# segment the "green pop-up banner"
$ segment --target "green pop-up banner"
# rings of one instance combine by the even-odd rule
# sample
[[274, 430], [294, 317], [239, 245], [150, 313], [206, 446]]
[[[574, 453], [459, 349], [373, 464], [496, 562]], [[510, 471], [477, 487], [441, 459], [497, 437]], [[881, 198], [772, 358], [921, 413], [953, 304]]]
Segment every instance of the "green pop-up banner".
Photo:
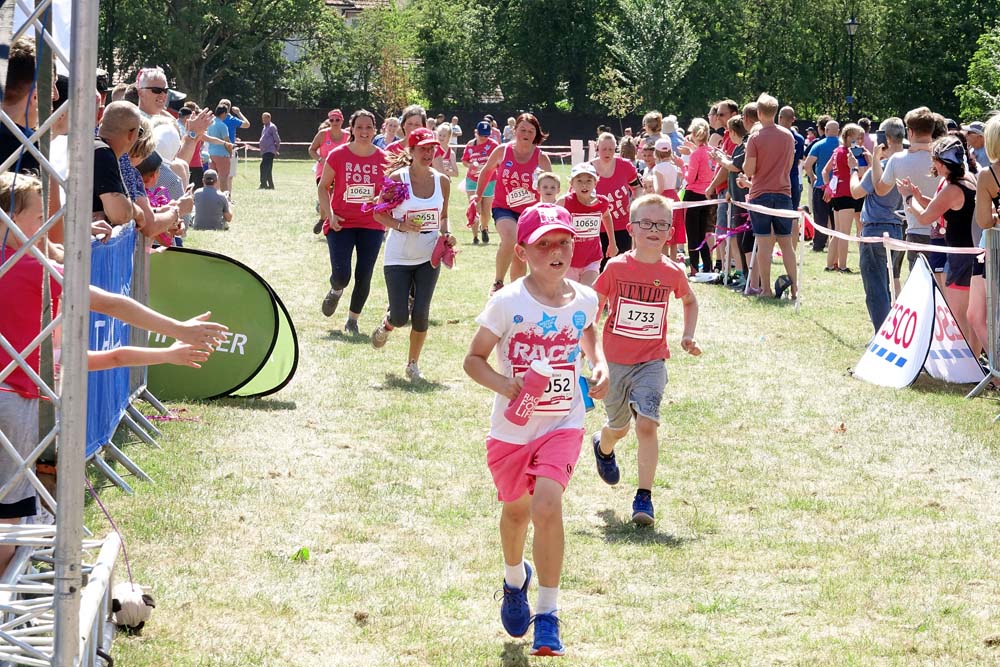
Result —
[[[169, 365], [151, 366], [148, 373], [148, 385], [153, 394], [164, 400], [218, 398], [228, 396], [253, 397], [274, 393], [286, 385], [294, 374], [298, 358], [297, 337], [291, 320], [282, 302], [268, 283], [250, 268], [229, 257], [201, 250], [174, 247], [151, 255], [149, 306], [180, 321], [209, 310], [213, 321], [225, 324], [229, 329], [229, 334], [200, 369]], [[154, 334], [150, 339], [149, 346], [164, 347], [173, 343], [172, 339]]]

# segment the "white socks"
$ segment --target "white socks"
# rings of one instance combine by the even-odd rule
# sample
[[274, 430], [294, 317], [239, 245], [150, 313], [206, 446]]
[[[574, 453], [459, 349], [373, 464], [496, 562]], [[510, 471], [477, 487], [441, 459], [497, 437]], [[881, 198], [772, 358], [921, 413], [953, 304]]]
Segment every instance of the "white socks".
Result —
[[509, 565], [505, 563], [505, 582], [508, 587], [519, 589], [523, 587], [527, 576], [524, 562], [522, 561], [515, 565]]
[[553, 613], [557, 611], [557, 604], [559, 587], [551, 587], [539, 586], [538, 595], [535, 611], [538, 614]]

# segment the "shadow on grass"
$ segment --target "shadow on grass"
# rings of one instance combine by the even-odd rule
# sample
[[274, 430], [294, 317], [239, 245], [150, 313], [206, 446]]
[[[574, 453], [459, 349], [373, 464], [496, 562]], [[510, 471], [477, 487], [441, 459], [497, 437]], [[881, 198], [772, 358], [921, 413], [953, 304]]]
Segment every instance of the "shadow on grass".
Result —
[[501, 667], [526, 667], [530, 664], [526, 652], [526, 645], [520, 641], [507, 641], [504, 645], [503, 651], [500, 656], [500, 663]]
[[326, 340], [332, 340], [343, 343], [354, 345], [362, 345], [371, 346], [371, 341], [370, 335], [353, 335], [345, 333], [342, 329], [328, 331], [323, 338]]
[[390, 372], [386, 377], [384, 384], [375, 387], [378, 389], [396, 389], [411, 393], [428, 393], [440, 391], [447, 389], [447, 385], [431, 380], [426, 379], [413, 381]]
[[809, 318], [810, 322], [825, 333], [842, 346], [850, 350], [857, 350], [859, 357], [863, 354], [865, 348], [863, 345], [859, 347], [856, 343], [849, 342], [819, 321], [814, 318]]
[[295, 401], [278, 400], [269, 397], [249, 398], [229, 397], [212, 401], [212, 404], [235, 408], [267, 412], [293, 410], [297, 409], [297, 405]]
[[609, 543], [646, 544], [654, 544], [677, 548], [692, 540], [691, 539], [678, 537], [672, 534], [658, 531], [654, 528], [639, 526], [630, 521], [625, 521], [611, 510], [598, 511], [598, 515], [605, 523], [601, 528], [604, 534], [604, 540]]
[[[916, 392], [935, 395], [964, 396], [970, 392], [976, 385], [971, 384], [958, 384], [948, 383], [934, 378], [926, 372], [921, 372], [910, 388]], [[987, 397], [997, 398], [999, 396], [995, 392], [987, 391], [983, 395]]]

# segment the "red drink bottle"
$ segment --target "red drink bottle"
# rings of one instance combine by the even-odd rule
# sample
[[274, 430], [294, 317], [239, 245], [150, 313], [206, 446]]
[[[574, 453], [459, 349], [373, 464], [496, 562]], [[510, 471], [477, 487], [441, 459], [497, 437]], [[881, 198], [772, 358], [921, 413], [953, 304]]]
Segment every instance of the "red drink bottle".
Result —
[[524, 377], [523, 387], [519, 395], [510, 402], [504, 413], [505, 418], [512, 423], [523, 427], [530, 419], [540, 398], [545, 391], [553, 371], [546, 361], [536, 360], [531, 365]]

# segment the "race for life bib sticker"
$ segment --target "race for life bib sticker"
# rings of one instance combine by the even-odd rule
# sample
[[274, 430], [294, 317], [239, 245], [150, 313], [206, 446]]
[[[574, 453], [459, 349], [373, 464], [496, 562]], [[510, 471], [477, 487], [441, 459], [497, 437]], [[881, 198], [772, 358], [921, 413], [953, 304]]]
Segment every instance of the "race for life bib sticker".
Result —
[[612, 329], [613, 333], [634, 339], [651, 340], [657, 340], [663, 336], [667, 303], [647, 303], [619, 297], [617, 313]]
[[531, 204], [535, 202], [535, 195], [530, 189], [519, 187], [512, 190], [508, 193], [507, 200], [508, 206], [519, 206]]
[[421, 209], [415, 210], [407, 211], [405, 216], [406, 222], [411, 223], [419, 224], [421, 228], [420, 232], [435, 231], [439, 229], [439, 211], [436, 209]]
[[[552, 364], [553, 374], [549, 379], [548, 385], [539, 400], [534, 411], [534, 415], [551, 416], [556, 416], [569, 414], [575, 394], [578, 388], [578, 383], [575, 364]], [[514, 377], [522, 377], [527, 373], [529, 366], [516, 365], [512, 367]]]
[[594, 238], [599, 236], [601, 220], [601, 216], [597, 214], [573, 214], [574, 225], [579, 239]]
[[354, 203], [356, 204], [370, 202], [374, 197], [376, 187], [372, 184], [353, 184], [346, 187], [344, 194], [344, 199], [345, 203]]

